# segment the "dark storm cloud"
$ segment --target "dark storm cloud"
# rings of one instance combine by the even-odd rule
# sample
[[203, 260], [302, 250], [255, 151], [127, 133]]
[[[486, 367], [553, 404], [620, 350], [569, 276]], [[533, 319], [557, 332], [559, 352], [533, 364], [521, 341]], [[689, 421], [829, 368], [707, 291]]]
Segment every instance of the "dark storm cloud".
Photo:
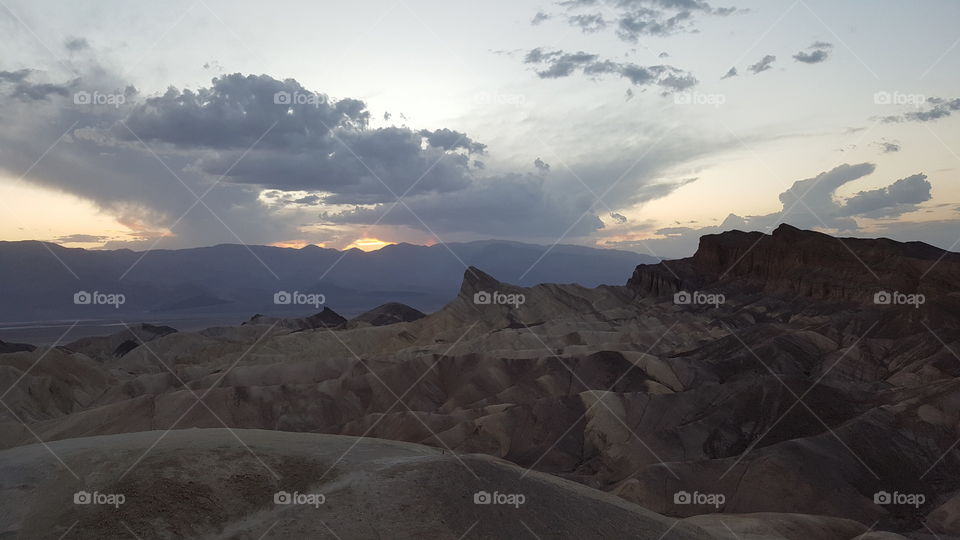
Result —
[[[172, 232], [160, 245], [170, 247], [228, 242], [269, 243], [303, 236], [297, 228], [317, 215], [318, 207], [336, 204], [354, 208], [347, 212], [333, 211], [327, 224], [371, 224], [374, 219], [442, 234], [457, 232], [550, 240], [569, 228], [572, 235], [589, 235], [604, 225], [597, 214], [668, 195], [678, 184], [648, 184], [665, 169], [696, 154], [710, 151], [711, 145], [661, 142], [657, 154], [636, 165], [634, 156], [595, 155], [574, 163], [577, 179], [564, 171], [551, 173], [549, 187], [541, 173], [485, 173], [480, 162], [472, 159], [486, 148], [466, 134], [447, 128], [424, 130], [401, 127], [371, 128], [366, 103], [352, 99], [336, 99], [307, 90], [294, 79], [280, 80], [264, 75], [225, 75], [198, 89], [169, 89], [157, 95], [143, 96], [106, 70], [99, 69], [61, 87], [71, 93], [55, 92], [42, 101], [24, 101], [20, 85], [35, 85], [30, 71], [0, 71], [0, 119], [7, 129], [0, 131], [0, 170], [18, 176], [29, 170], [26, 181], [63, 191], [91, 201], [100, 211], [139, 231], [145, 241], [127, 246], [147, 249], [166, 228]], [[79, 102], [74, 93], [110, 99]], [[605, 196], [601, 206], [583, 183]], [[405, 204], [393, 205], [401, 193]]]
[[776, 60], [776, 56], [772, 55], [765, 55], [761, 60], [747, 68], [754, 74], [758, 74], [768, 70], [772, 69], [772, 65]]
[[523, 62], [538, 66], [536, 73], [541, 78], [547, 79], [568, 77], [578, 72], [591, 77], [610, 75], [620, 76], [636, 86], [658, 85], [668, 91], [681, 91], [696, 85], [698, 81], [692, 74], [668, 65], [642, 66], [632, 63], [624, 63], [601, 59], [598, 55], [581, 52], [571, 53], [560, 50], [546, 50], [539, 48], [528, 51]]
[[623, 224], [627, 222], [628, 221], [626, 217], [621, 214], [615, 212], [611, 212], [609, 215], [610, 218], [614, 220], [617, 224]]
[[841, 213], [849, 216], [878, 217], [896, 217], [917, 209], [916, 205], [931, 200], [931, 185], [924, 174], [917, 174], [899, 180], [884, 188], [860, 192], [846, 200], [841, 209]]
[[960, 98], [952, 99], [947, 99], [936, 97], [931, 97], [926, 100], [928, 107], [926, 110], [908, 112], [902, 115], [888, 116], [882, 119], [884, 123], [917, 122], [927, 122], [934, 121], [949, 117], [955, 112], [960, 111]]
[[731, 67], [727, 72], [721, 79], [722, 80], [738, 76], [738, 71], [736, 67]]
[[550, 168], [550, 165], [542, 160], [539, 156], [534, 162], [534, 166], [540, 171], [545, 172], [549, 172]]
[[486, 151], [486, 145], [471, 140], [466, 134], [445, 128], [432, 131], [428, 130], [420, 130], [419, 134], [426, 138], [430, 146], [439, 148], [450, 151], [458, 149], [462, 149], [471, 154], [484, 154]]
[[796, 61], [809, 64], [814, 64], [826, 61], [829, 57], [829, 55], [833, 48], [833, 44], [818, 41], [812, 44], [807, 50], [796, 53], [793, 57]]

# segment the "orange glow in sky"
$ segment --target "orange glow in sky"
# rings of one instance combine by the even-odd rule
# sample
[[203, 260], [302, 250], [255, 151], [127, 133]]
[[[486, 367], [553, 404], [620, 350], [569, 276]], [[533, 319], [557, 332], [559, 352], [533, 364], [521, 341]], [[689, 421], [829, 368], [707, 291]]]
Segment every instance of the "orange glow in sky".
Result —
[[348, 250], [354, 248], [369, 252], [370, 251], [374, 251], [382, 248], [388, 245], [394, 244], [394, 242], [383, 241], [375, 238], [362, 238], [356, 240], [343, 249]]

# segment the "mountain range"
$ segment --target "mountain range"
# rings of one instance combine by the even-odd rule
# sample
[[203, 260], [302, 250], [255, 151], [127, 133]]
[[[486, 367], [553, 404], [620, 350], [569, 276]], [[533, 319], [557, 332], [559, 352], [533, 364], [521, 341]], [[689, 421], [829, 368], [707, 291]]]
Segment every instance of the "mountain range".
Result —
[[[84, 539], [132, 532], [141, 537], [257, 538], [268, 532], [286, 537], [480, 537], [870, 539], [960, 538], [960, 255], [917, 243], [840, 238], [783, 225], [771, 234], [734, 231], [704, 237], [691, 258], [635, 265], [615, 285], [512, 284], [484, 266], [459, 267], [459, 289], [450, 302], [429, 316], [395, 303], [349, 320], [329, 308], [309, 317], [253, 316], [244, 324], [187, 332], [162, 327], [132, 326], [113, 336], [0, 354], [0, 386], [11, 388], [0, 400], [0, 506], [17, 510], [0, 514], [0, 534], [29, 538], [57, 537], [68, 530]], [[124, 494], [126, 503], [114, 507], [67, 504], [76, 492]], [[322, 494], [327, 502], [313, 506], [277, 503], [278, 493]]]

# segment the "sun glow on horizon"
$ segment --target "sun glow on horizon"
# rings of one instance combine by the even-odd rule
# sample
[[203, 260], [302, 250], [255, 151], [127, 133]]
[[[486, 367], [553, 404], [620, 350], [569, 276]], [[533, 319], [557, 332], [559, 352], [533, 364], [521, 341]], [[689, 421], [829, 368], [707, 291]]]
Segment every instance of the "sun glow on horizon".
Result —
[[376, 238], [360, 238], [345, 247], [344, 250], [348, 250], [356, 248], [366, 252], [375, 251], [380, 249], [386, 246], [395, 244], [395, 242], [384, 241]]

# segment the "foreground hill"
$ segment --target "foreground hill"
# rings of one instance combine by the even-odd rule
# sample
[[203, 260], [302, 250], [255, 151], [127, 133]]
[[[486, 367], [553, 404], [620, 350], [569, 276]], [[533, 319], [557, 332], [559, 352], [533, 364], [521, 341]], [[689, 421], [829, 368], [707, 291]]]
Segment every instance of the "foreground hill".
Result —
[[[23, 351], [0, 355], [0, 385], [12, 387], [0, 412], [0, 445], [9, 448], [90, 436], [172, 429], [229, 427], [374, 437], [430, 446], [448, 455], [484, 454], [565, 479], [656, 513], [679, 518], [719, 537], [729, 537], [728, 527], [744, 538], [852, 538], [866, 531], [895, 531], [913, 538], [960, 535], [960, 363], [960, 305], [957, 255], [885, 240], [849, 241], [783, 226], [772, 235], [735, 232], [704, 238], [696, 257], [636, 268], [627, 285], [591, 288], [551, 284], [523, 287], [504, 283], [476, 268], [466, 269], [457, 299], [430, 316], [385, 325], [291, 328], [269, 319], [241, 326], [157, 335], [120, 355], [64, 349]], [[107, 449], [120, 439], [99, 439], [106, 454], [88, 460], [106, 468], [124, 468]], [[516, 537], [499, 529], [487, 537]], [[432, 513], [421, 520], [447, 523]], [[573, 515], [563, 505], [557, 516]]]

